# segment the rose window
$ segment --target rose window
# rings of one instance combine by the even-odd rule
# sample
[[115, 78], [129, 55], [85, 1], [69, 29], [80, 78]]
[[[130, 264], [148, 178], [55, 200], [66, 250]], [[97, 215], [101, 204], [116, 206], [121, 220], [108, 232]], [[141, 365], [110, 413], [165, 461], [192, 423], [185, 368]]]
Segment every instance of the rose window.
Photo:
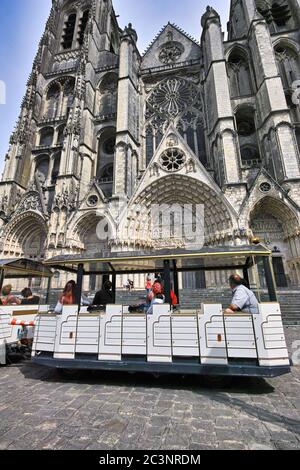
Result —
[[161, 83], [153, 92], [149, 99], [150, 106], [157, 112], [165, 116], [166, 114], [170, 117], [173, 118], [193, 104], [198, 95], [198, 89], [194, 84], [183, 79], [176, 78], [172, 79], [169, 79]]
[[95, 195], [93, 195], [89, 197], [88, 200], [88, 205], [92, 207], [96, 206], [98, 202], [98, 197]]
[[159, 60], [164, 64], [168, 65], [173, 64], [182, 56], [183, 52], [181, 45], [173, 42], [165, 45], [160, 52], [159, 56]]
[[186, 158], [183, 152], [178, 149], [174, 148], [172, 148], [167, 150], [160, 156], [161, 165], [164, 169], [170, 172], [172, 172], [180, 170], [184, 165], [186, 161]]
[[271, 191], [272, 187], [270, 183], [266, 182], [265, 182], [260, 185], [260, 191], [264, 193], [267, 193]]

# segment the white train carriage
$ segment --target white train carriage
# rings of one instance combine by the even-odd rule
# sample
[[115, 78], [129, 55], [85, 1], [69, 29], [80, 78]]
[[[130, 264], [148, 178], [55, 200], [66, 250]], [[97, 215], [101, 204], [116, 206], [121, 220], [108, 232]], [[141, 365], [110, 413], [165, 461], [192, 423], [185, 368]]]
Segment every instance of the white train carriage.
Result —
[[[148, 255], [122, 254], [109, 258], [96, 257], [92, 259], [56, 258], [47, 262], [50, 266], [77, 274], [78, 285], [82, 286], [83, 275], [111, 275], [115, 287], [117, 274], [160, 272], [164, 280], [167, 304], [153, 306], [153, 315], [137, 312], [130, 313], [127, 305], [109, 305], [103, 309], [89, 312], [86, 307], [75, 306], [65, 306], [61, 315], [51, 313], [38, 315], [31, 360], [42, 365], [63, 369], [87, 369], [137, 371], [147, 371], [153, 373], [171, 373], [207, 375], [254, 376], [272, 377], [289, 373], [290, 365], [279, 304], [277, 300], [269, 252], [262, 245], [237, 248], [204, 249], [199, 252], [160, 252]], [[254, 315], [241, 312], [230, 315], [224, 314], [221, 303], [205, 303], [192, 310], [173, 309], [170, 303], [171, 278], [178, 295], [178, 272], [204, 270], [202, 271], [221, 270], [242, 271], [245, 277], [249, 278], [258, 261], [263, 264], [271, 302], [259, 302], [259, 313]]]
[[[39, 305], [0, 305], [0, 365], [5, 365], [7, 361], [7, 351], [18, 346], [22, 340], [33, 340], [35, 322], [36, 318], [39, 313], [49, 311], [49, 305]], [[6, 259], [0, 260], [0, 291], [5, 281], [9, 281], [15, 279], [24, 279], [24, 287], [26, 287], [28, 282], [39, 278], [50, 280], [52, 276], [52, 271], [41, 263], [26, 259]], [[42, 303], [47, 301], [48, 284], [44, 289], [44, 298], [41, 296]]]

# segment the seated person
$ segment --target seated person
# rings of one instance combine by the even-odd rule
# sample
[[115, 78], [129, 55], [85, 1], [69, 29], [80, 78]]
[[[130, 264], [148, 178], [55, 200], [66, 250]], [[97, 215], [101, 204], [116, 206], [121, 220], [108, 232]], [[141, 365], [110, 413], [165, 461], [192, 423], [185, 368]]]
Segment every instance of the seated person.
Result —
[[16, 297], [11, 293], [12, 291], [12, 287], [11, 285], [7, 285], [2, 288], [2, 294], [0, 298], [1, 301], [1, 305], [6, 306], [16, 305], [20, 305], [21, 304], [21, 300]]
[[40, 299], [40, 297], [32, 294], [32, 292], [30, 288], [24, 288], [21, 293], [22, 296], [21, 305], [39, 305]]
[[153, 306], [156, 305], [163, 305], [165, 302], [165, 296], [162, 294], [156, 294], [151, 301], [150, 307], [149, 308], [147, 312], [147, 315], [152, 315], [153, 313]]
[[232, 314], [240, 312], [254, 314], [258, 314], [258, 301], [255, 295], [251, 290], [246, 287], [243, 279], [238, 275], [232, 275], [229, 279], [229, 284], [233, 294], [231, 304], [225, 311], [226, 314]]
[[109, 304], [114, 304], [114, 299], [112, 289], [112, 284], [111, 282], [107, 280], [104, 284], [102, 290], [96, 293], [95, 297], [92, 304], [96, 306], [100, 306], [101, 305], [105, 306]]
[[[66, 285], [62, 293], [59, 297], [57, 304], [55, 308], [55, 313], [57, 314], [61, 314], [63, 310], [63, 306], [68, 305], [75, 305], [77, 304], [78, 294], [78, 287], [75, 281], [71, 280]], [[84, 296], [82, 294], [81, 299], [81, 305], [90, 305], [90, 301]]]
[[159, 280], [155, 280], [153, 286], [152, 285], [152, 290], [148, 293], [147, 298], [147, 302], [150, 304], [153, 298], [158, 294], [164, 295], [164, 289], [161, 281]]

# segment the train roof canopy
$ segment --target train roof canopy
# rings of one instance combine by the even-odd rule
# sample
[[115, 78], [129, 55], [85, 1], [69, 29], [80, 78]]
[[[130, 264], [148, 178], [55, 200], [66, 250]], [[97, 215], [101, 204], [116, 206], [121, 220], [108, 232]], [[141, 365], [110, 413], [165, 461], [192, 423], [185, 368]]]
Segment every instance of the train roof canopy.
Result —
[[75, 255], [58, 256], [45, 261], [44, 264], [58, 270], [63, 270], [74, 273], [78, 271], [78, 266], [82, 264], [86, 274], [118, 274], [156, 272], [164, 271], [164, 262], [168, 260], [175, 263], [171, 263], [171, 270], [176, 265], [178, 271], [222, 270], [239, 269], [250, 266], [255, 258], [260, 257], [269, 257], [272, 253], [263, 245], [244, 245], [236, 247], [229, 246], [223, 247], [205, 247], [200, 250], [190, 251], [180, 249], [172, 250], [163, 250], [152, 252], [141, 251], [137, 252], [123, 252], [107, 253], [103, 252], [92, 255]]
[[4, 271], [5, 278], [17, 278], [40, 277], [51, 277], [53, 274], [52, 270], [47, 266], [40, 262], [28, 259], [22, 258], [16, 258], [12, 259], [0, 259], [0, 270]]

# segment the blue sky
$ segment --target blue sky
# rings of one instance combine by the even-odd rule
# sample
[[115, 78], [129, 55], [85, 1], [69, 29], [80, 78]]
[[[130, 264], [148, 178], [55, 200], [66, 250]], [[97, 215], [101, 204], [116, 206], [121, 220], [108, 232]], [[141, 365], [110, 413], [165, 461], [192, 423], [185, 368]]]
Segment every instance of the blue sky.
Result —
[[[6, 105], [0, 104], [0, 169], [2, 173], [4, 157], [7, 151], [9, 138], [19, 113], [20, 104], [25, 91], [26, 84], [43, 30], [51, 7], [51, 0], [0, 0], [0, 80], [6, 83]], [[114, 0], [115, 13], [119, 15], [119, 23], [121, 27], [131, 22], [137, 30], [139, 37], [139, 48], [142, 53], [163, 25], [170, 21], [178, 25], [198, 40], [201, 34], [200, 19], [208, 4], [214, 7], [221, 15], [223, 24], [223, 30], [226, 31], [226, 24], [228, 20], [229, 0], [123, 0]]]

